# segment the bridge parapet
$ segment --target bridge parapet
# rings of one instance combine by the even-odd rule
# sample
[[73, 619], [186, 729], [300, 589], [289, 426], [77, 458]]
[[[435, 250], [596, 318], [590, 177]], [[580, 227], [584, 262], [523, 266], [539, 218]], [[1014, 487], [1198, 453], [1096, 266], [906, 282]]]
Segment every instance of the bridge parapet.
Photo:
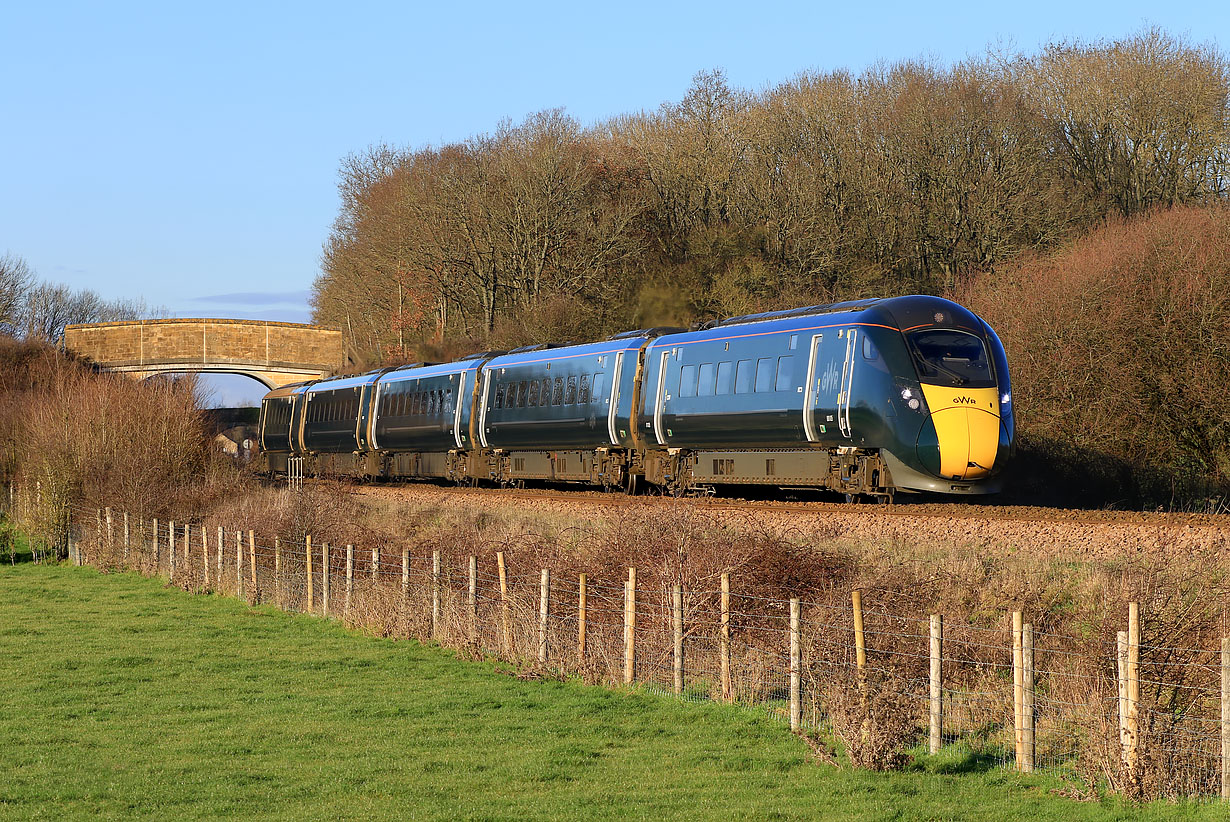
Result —
[[343, 363], [341, 329], [302, 324], [252, 320], [214, 319], [165, 319], [74, 325], [66, 327], [64, 338], [65, 347], [90, 359], [104, 370], [129, 373], [141, 378], [155, 373], [188, 372], [238, 373], [254, 377], [270, 387], [326, 376], [338, 370]]

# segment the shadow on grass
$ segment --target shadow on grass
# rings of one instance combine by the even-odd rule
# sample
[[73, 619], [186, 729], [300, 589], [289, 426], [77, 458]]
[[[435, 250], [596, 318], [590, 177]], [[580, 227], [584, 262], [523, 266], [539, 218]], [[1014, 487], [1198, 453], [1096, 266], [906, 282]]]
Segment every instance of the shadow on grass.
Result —
[[985, 773], [1001, 768], [1001, 759], [991, 754], [983, 752], [957, 752], [933, 757], [926, 770], [936, 774], [953, 775], [976, 774]]

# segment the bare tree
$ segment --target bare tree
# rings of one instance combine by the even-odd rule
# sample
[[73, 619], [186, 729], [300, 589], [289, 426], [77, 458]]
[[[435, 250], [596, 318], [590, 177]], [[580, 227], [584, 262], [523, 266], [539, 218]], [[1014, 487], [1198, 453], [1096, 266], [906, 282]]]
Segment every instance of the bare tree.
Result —
[[15, 332], [20, 310], [33, 280], [32, 274], [27, 263], [22, 257], [6, 252], [0, 259], [0, 332], [11, 334]]

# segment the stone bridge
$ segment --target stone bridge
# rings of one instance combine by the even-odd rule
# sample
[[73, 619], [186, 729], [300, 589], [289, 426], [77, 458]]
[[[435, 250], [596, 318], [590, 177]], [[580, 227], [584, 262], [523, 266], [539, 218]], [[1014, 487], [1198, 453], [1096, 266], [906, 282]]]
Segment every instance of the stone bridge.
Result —
[[158, 373], [202, 372], [243, 374], [254, 378], [271, 388], [327, 376], [343, 365], [342, 335], [339, 329], [312, 325], [252, 320], [211, 319], [167, 319], [70, 325], [64, 331], [64, 347], [91, 360], [102, 370], [127, 373], [139, 379]]

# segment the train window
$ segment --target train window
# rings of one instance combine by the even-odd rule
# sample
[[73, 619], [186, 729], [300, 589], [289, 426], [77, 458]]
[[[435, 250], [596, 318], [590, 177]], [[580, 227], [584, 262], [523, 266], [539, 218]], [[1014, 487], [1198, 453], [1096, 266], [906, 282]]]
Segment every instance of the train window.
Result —
[[587, 404], [590, 400], [590, 388], [588, 375], [581, 375], [579, 385], [577, 399], [578, 404]]
[[697, 396], [712, 396], [715, 392], [715, 367], [713, 363], [704, 363], [699, 367], [698, 377]]
[[540, 407], [550, 406], [551, 402], [552, 383], [550, 377], [542, 378], [539, 402]]
[[761, 358], [757, 360], [756, 368], [755, 389], [756, 393], [773, 391], [775, 368], [775, 362], [773, 358]]
[[498, 409], [503, 408], [505, 390], [505, 386], [501, 384], [497, 388], [497, 389], [494, 401], [494, 408]]
[[554, 380], [554, 384], [552, 398], [552, 405], [557, 406], [562, 405], [564, 394], [563, 379], [557, 376]]
[[920, 377], [923, 381], [952, 386], [984, 387], [995, 385], [984, 342], [976, 336], [962, 331], [930, 329], [917, 332], [908, 336]]
[[518, 384], [517, 393], [517, 407], [522, 408], [526, 406], [528, 390], [528, 381], [523, 380]]
[[750, 393], [752, 389], [753, 364], [751, 359], [737, 361], [735, 384], [735, 394]]
[[778, 358], [775, 388], [776, 391], [789, 391], [793, 386], [793, 356], [783, 356]]
[[871, 361], [878, 359], [878, 352], [872, 342], [870, 336], [864, 334], [863, 339], [863, 355], [864, 359]]
[[456, 410], [453, 402], [453, 393], [450, 387], [443, 392], [444, 405], [445, 413], [450, 414]]
[[539, 384], [537, 380], [533, 380], [529, 382], [528, 393], [528, 398], [527, 403], [529, 407], [536, 407], [538, 403], [539, 388]]
[[798, 334], [792, 334], [789, 338], [789, 344], [788, 346], [789, 350], [796, 350], [798, 342]]
[[601, 372], [594, 374], [593, 379], [591, 397], [594, 402], [598, 402], [601, 400], [604, 388], [604, 382], [605, 374]]
[[426, 414], [426, 405], [427, 405], [425, 392], [419, 391], [414, 394], [414, 402], [413, 413], [421, 416]]
[[436, 415], [443, 415], [445, 408], [445, 393], [443, 389], [437, 389], [435, 393], [436, 395]]
[[575, 404], [577, 396], [577, 379], [575, 375], [567, 378], [564, 397], [564, 404]]
[[728, 361], [719, 363], [717, 368], [716, 387], [716, 393], [719, 395], [726, 395], [732, 393], [734, 381], [734, 363]]
[[678, 393], [680, 397], [692, 397], [696, 396], [697, 382], [697, 367], [693, 365], [688, 365], [681, 368], [680, 384]]

